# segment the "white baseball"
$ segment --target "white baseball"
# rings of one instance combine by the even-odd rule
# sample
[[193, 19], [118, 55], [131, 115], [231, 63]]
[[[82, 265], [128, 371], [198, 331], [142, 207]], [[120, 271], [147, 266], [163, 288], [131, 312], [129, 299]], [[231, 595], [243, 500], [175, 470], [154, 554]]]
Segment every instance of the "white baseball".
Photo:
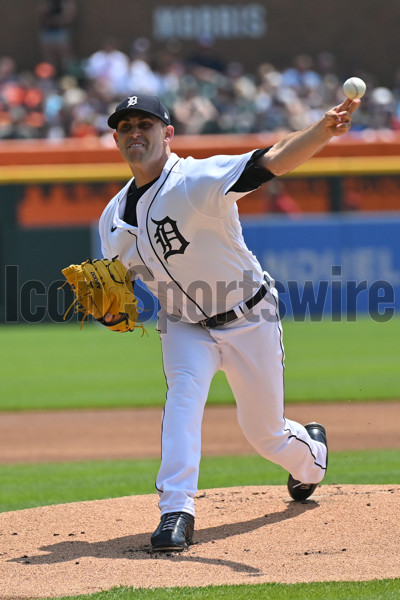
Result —
[[364, 81], [357, 77], [351, 77], [344, 82], [343, 87], [343, 91], [346, 97], [353, 100], [361, 98], [365, 93], [366, 89], [366, 85]]

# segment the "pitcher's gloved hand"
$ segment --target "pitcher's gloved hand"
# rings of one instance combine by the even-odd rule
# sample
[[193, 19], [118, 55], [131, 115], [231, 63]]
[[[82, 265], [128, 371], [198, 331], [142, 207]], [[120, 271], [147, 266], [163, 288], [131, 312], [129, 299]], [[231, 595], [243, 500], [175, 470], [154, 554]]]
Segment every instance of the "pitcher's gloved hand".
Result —
[[87, 260], [78, 265], [73, 264], [61, 270], [70, 285], [76, 297], [74, 301], [64, 315], [64, 319], [74, 304], [77, 312], [83, 312], [82, 324], [88, 314], [92, 315], [95, 319], [112, 330], [120, 332], [132, 331], [138, 326], [144, 331], [143, 325], [137, 322], [138, 316], [137, 301], [134, 295], [132, 282], [125, 268], [116, 257], [111, 260], [101, 259]]

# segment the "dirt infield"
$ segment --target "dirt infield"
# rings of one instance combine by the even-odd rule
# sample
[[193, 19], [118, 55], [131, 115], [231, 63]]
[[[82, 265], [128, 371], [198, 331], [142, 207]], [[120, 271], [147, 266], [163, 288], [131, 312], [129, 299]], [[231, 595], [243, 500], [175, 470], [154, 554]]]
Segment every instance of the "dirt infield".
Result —
[[[195, 544], [182, 554], [153, 554], [149, 545], [150, 536], [159, 520], [156, 495], [151, 495], [51, 506], [0, 514], [0, 600], [20, 600], [92, 593], [120, 586], [145, 587], [197, 586], [247, 583], [367, 580], [400, 577], [400, 563], [398, 559], [398, 511], [400, 496], [400, 485], [355, 486], [321, 485], [308, 502], [298, 503], [291, 501], [284, 486], [269, 486], [200, 490], [196, 499], [196, 523]], [[0, 420], [0, 456], [3, 463], [93, 459], [111, 459], [158, 456], [161, 410], [119, 411], [2, 414]], [[400, 415], [400, 402], [383, 403], [299, 406], [288, 407], [286, 416], [303, 422], [317, 420], [326, 424], [330, 449], [400, 448], [398, 426]], [[203, 454], [232, 454], [253, 452], [237, 426], [234, 408], [207, 407], [203, 425]]]
[[[119, 410], [41, 412], [23, 413], [3, 413], [0, 419], [0, 463], [37, 462], [102, 459], [144, 458], [159, 457], [160, 447], [161, 409], [123, 409]], [[319, 421], [326, 426], [330, 450], [352, 450], [372, 448], [400, 448], [399, 424], [400, 420], [400, 401], [389, 402], [299, 405], [287, 405], [286, 416], [300, 422]], [[203, 423], [203, 455], [216, 455], [250, 454], [255, 452], [243, 435], [237, 423], [235, 408], [231, 406], [221, 407], [206, 407]]]

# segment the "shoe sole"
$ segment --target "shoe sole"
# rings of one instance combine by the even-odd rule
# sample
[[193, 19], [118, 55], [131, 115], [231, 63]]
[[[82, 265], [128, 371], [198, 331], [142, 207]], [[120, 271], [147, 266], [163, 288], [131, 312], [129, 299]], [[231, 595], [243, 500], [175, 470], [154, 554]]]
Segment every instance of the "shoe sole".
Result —
[[168, 546], [156, 547], [152, 546], [152, 547], [153, 552], [167, 552], [172, 551], [181, 552], [188, 549], [189, 545], [191, 545], [192, 541], [191, 541], [182, 546]]
[[182, 546], [152, 546], [153, 553], [154, 552], [162, 552], [167, 551], [165, 552], [172, 551], [182, 551], [187, 550], [189, 546], [193, 544], [193, 538], [191, 538]]
[[172, 551], [177, 552], [181, 552], [187, 549], [188, 547], [189, 546], [181, 547], [174, 547], [170, 546], [172, 547], [162, 547], [158, 548], [156, 547], [152, 547], [152, 551], [155, 552], [170, 552]]

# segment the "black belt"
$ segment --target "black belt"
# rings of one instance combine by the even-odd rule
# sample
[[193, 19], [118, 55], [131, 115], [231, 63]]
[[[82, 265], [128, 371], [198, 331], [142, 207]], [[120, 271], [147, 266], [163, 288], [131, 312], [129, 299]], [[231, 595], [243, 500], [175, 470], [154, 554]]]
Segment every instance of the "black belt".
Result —
[[[229, 311], [215, 315], [209, 318], [203, 320], [199, 322], [203, 327], [208, 328], [213, 328], [224, 325], [238, 318], [238, 316], [233, 309]], [[263, 283], [255, 295], [244, 303], [249, 311], [256, 305], [260, 302], [267, 292], [267, 286]]]

